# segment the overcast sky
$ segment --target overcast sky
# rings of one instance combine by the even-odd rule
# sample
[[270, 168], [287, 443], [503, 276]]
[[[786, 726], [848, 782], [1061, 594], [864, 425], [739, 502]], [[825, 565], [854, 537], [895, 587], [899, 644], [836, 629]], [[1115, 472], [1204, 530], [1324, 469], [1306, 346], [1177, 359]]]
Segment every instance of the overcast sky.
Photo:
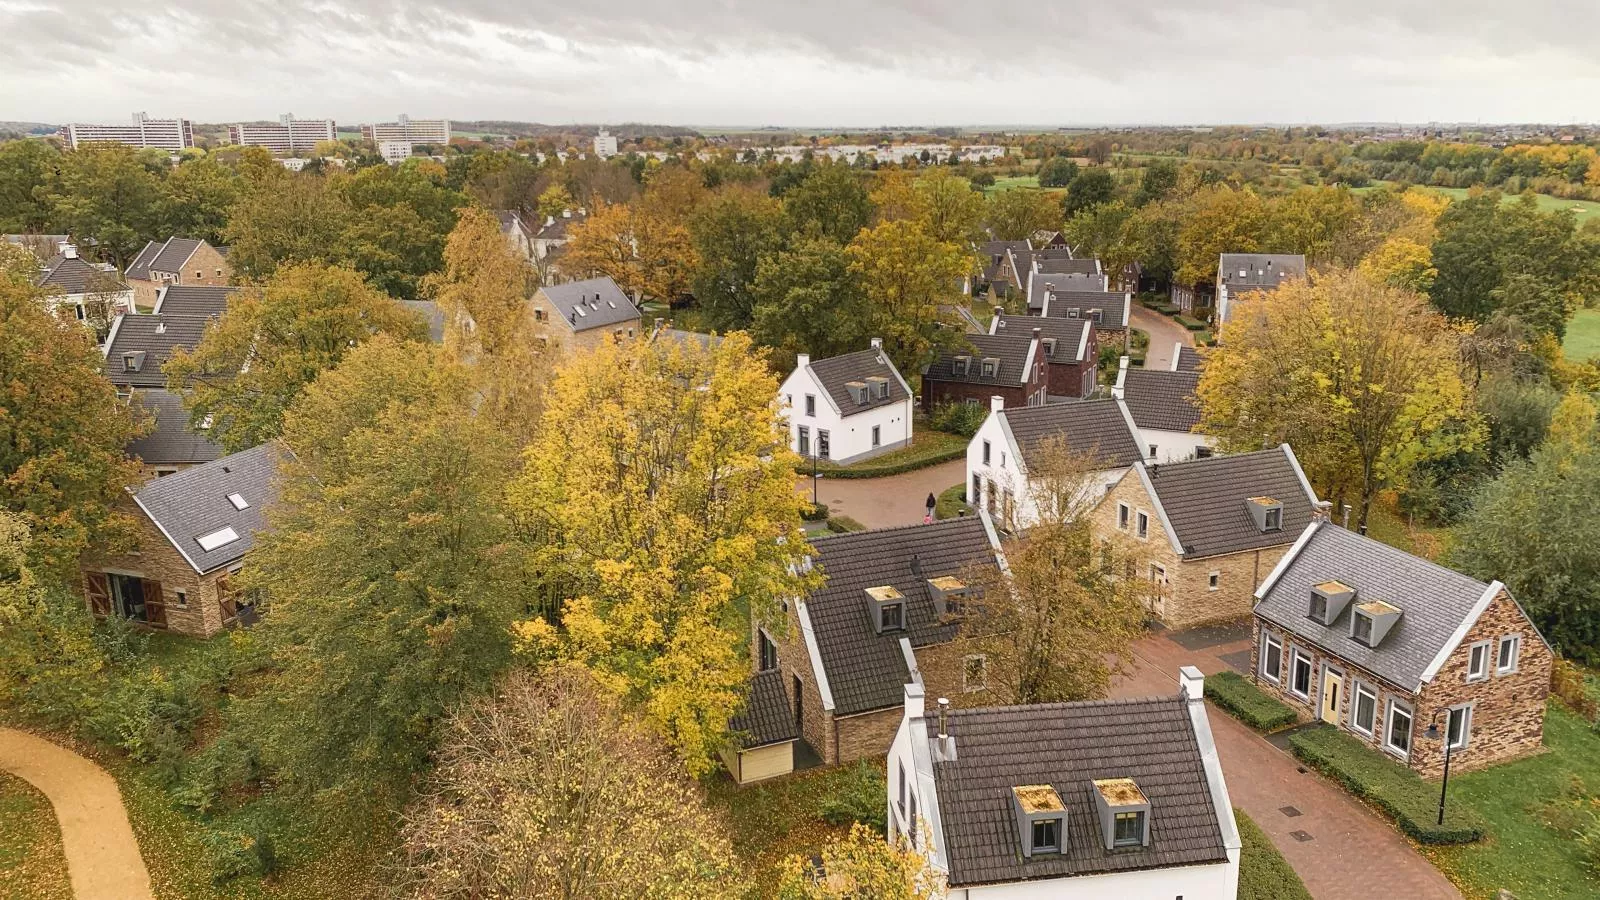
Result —
[[213, 122], [275, 118], [281, 112], [348, 123], [391, 120], [395, 115], [567, 123], [632, 121], [692, 125], [775, 125], [1211, 123], [1403, 121], [1600, 121], [1600, 3], [1590, 0], [1045, 0], [1011, 4], [964, 0], [603, 0], [458, 0], [189, 0], [110, 3], [100, 0], [0, 0], [0, 120], [124, 121], [132, 111]]

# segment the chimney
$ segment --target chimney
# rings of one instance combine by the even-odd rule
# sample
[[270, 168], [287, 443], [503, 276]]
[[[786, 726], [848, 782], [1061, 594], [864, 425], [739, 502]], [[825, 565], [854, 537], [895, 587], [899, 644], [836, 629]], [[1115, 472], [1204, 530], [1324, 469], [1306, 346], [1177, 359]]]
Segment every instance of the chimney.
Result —
[[1180, 695], [1192, 703], [1203, 703], [1204, 697], [1204, 684], [1205, 678], [1199, 669], [1191, 665], [1181, 666], [1179, 673]]
[[62, 242], [59, 246], [59, 251], [64, 258], [70, 259], [74, 259], [78, 257], [77, 247], [73, 243], [67, 242]]
[[997, 395], [993, 395], [990, 399], [990, 408], [992, 413], [998, 413], [1003, 411], [1004, 407], [1004, 397]]
[[1331, 514], [1332, 502], [1328, 500], [1319, 500], [1314, 505], [1312, 512], [1312, 521], [1323, 521], [1331, 519]]
[[937, 730], [937, 739], [934, 743], [934, 757], [936, 762], [943, 762], [952, 761], [957, 758], [956, 743], [953, 737], [948, 732], [948, 718], [949, 703], [948, 699], [940, 697], [938, 701]]
[[880, 350], [882, 349], [882, 339], [878, 337], [874, 337], [870, 339], [870, 345], [871, 349]]
[[908, 720], [922, 718], [925, 712], [925, 697], [923, 685], [912, 681], [904, 686], [904, 715]]
[[938, 729], [937, 736], [942, 740], [948, 739], [948, 724], [947, 719], [949, 708], [949, 699], [942, 697], [937, 699], [938, 715]]
[[1117, 378], [1112, 393], [1113, 398], [1118, 399], [1123, 399], [1125, 391], [1125, 382], [1130, 363], [1130, 358], [1125, 355], [1120, 358]]
[[809, 365], [810, 358], [808, 353], [800, 353], [796, 355], [796, 368], [803, 368]]

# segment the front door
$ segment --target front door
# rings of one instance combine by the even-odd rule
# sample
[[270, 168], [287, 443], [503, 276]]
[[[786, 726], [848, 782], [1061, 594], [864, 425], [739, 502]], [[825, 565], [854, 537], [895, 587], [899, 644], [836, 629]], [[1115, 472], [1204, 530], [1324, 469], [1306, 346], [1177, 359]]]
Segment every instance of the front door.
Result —
[[1334, 670], [1325, 668], [1322, 689], [1321, 719], [1330, 724], [1338, 724], [1343, 681], [1342, 676]]

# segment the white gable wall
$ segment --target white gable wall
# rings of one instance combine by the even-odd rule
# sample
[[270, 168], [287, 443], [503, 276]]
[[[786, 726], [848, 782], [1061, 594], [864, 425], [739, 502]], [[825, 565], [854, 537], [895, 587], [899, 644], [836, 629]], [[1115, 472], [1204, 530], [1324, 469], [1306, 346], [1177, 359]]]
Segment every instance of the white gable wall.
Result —
[[[998, 527], [1008, 530], [1028, 528], [1039, 522], [1038, 498], [1019, 457], [1018, 449], [1000, 414], [993, 410], [969, 443], [966, 459], [966, 479], [964, 483], [970, 505], [988, 512]], [[1089, 493], [1086, 502], [1097, 502], [1128, 470], [1127, 466], [1095, 472], [1085, 487]], [[1013, 518], [1008, 522], [1004, 514], [1009, 495]], [[989, 461], [984, 463], [984, 443], [989, 443]], [[979, 494], [973, 495], [975, 478]], [[991, 484], [993, 488], [993, 501], [989, 500]]]
[[[810, 447], [805, 457], [818, 452], [819, 432], [827, 432], [829, 445], [827, 459], [844, 464], [909, 445], [913, 432], [913, 401], [909, 394], [905, 400], [844, 416], [807, 364], [799, 366], [784, 381], [779, 390], [779, 402], [786, 420], [790, 450], [801, 452], [799, 436], [802, 427], [807, 430]], [[815, 397], [814, 415], [806, 415], [806, 395]], [[872, 439], [874, 426], [879, 429], [879, 443], [875, 448]]]
[[1197, 433], [1145, 428], [1139, 428], [1141, 447], [1149, 460], [1162, 463], [1186, 461], [1195, 458], [1199, 447], [1215, 448], [1216, 442], [1213, 437]]

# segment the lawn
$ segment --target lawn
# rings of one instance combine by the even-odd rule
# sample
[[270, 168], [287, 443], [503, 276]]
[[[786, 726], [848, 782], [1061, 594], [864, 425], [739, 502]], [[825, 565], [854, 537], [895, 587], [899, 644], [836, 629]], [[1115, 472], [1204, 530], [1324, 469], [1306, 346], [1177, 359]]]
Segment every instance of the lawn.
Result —
[[1063, 193], [1065, 188], [1040, 188], [1037, 176], [1033, 175], [999, 176], [994, 184], [985, 188], [984, 193], [991, 196], [996, 193], [1013, 189], [1045, 190], [1052, 193]]
[[46, 798], [29, 784], [0, 771], [0, 899], [9, 900], [71, 900], [72, 894], [59, 830], [52, 810]]
[[708, 787], [708, 800], [712, 808], [723, 810], [731, 829], [734, 850], [756, 883], [769, 893], [775, 888], [782, 860], [793, 854], [811, 855], [828, 842], [847, 833], [848, 827], [831, 825], [821, 819], [820, 810], [826, 801], [850, 782], [854, 775], [850, 766], [817, 769], [746, 787], [738, 787], [729, 778], [718, 778]]
[[939, 493], [936, 499], [935, 517], [941, 520], [955, 518], [970, 513], [972, 508], [965, 502], [965, 483], [958, 483]]
[[1311, 896], [1304, 886], [1300, 878], [1258, 826], [1242, 811], [1236, 808], [1234, 812], [1242, 843], [1237, 897], [1241, 900], [1311, 900]]
[[[1535, 194], [1538, 209], [1542, 212], [1565, 210], [1573, 211], [1579, 225], [1592, 218], [1600, 218], [1600, 202], [1559, 198], [1551, 195], [1543, 194]], [[1454, 200], [1465, 199], [1469, 194], [1471, 189], [1420, 185], [1415, 185], [1414, 188], [1437, 192], [1447, 196]], [[1351, 189], [1357, 193], [1374, 190], [1380, 187], [1392, 186], [1398, 183], [1379, 180], [1366, 187]], [[1503, 203], [1515, 202], [1521, 195], [1511, 194], [1503, 194]]]
[[1582, 361], [1600, 357], [1600, 309], [1577, 309], [1567, 326], [1563, 347], [1565, 355], [1571, 360]]

